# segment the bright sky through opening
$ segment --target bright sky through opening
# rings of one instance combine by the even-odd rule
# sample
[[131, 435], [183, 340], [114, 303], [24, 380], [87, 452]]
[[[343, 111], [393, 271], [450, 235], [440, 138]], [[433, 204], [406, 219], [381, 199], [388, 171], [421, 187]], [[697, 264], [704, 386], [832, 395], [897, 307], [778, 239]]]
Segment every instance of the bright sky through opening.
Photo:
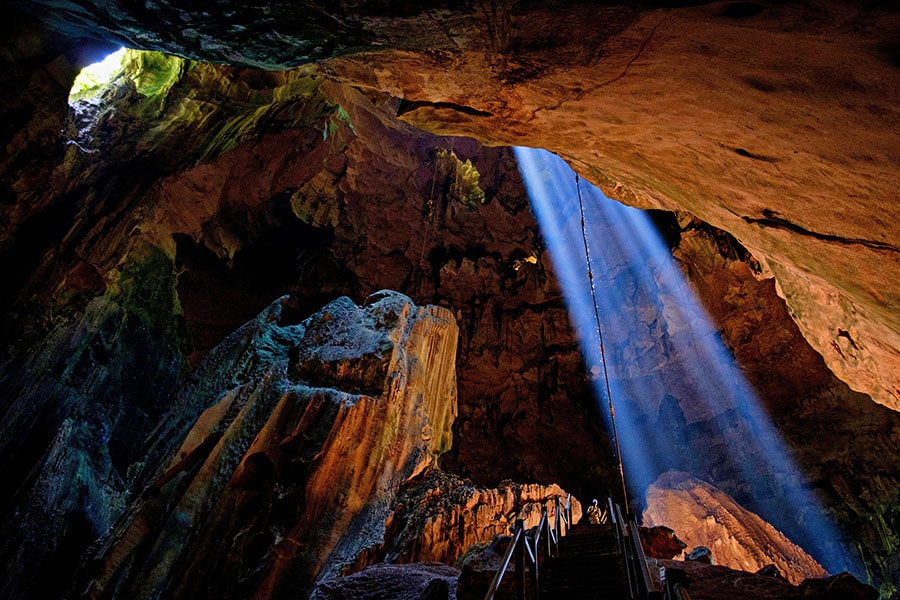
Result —
[[122, 68], [122, 63], [127, 49], [123, 47], [108, 56], [101, 61], [90, 65], [82, 69], [74, 81], [70, 94], [70, 104], [73, 100], [73, 98], [86, 91], [103, 85], [109, 82]]

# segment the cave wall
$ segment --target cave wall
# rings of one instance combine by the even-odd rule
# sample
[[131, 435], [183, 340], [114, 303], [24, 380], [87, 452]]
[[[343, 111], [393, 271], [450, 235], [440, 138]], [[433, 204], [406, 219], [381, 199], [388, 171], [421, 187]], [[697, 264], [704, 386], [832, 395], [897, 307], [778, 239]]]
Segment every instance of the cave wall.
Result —
[[[895, 43], [900, 26], [896, 12], [874, 2], [852, 11], [845, 3], [752, 3], [754, 10], [740, 11], [737, 3], [716, 2], [623, 14], [623, 7], [548, 6], [544, 11], [525, 4], [511, 8], [508, 51], [499, 55], [462, 43], [446, 52], [371, 52], [329, 60], [328, 71], [342, 81], [405, 98], [410, 107], [401, 117], [428, 131], [471, 136], [486, 143], [541, 147], [557, 153], [614, 199], [645, 208], [682, 209], [735, 236], [776, 276], [779, 288], [804, 336], [843, 381], [888, 407], [897, 408], [898, 338], [896, 203], [892, 189], [898, 180], [897, 137], [883, 133], [897, 129], [900, 86]], [[598, 39], [593, 23], [611, 24]]]

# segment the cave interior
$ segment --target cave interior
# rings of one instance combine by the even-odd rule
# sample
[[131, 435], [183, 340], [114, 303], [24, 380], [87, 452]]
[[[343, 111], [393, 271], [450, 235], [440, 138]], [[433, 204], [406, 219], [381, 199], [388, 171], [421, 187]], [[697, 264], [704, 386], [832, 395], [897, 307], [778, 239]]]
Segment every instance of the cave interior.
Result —
[[[900, 583], [900, 201], [900, 12], [889, 2], [527, 2], [380, 2], [199, 4], [18, 0], [4, 3], [0, 183], [0, 377], [3, 581], [0, 598], [353, 598], [351, 576], [385, 565], [444, 563], [449, 570], [381, 574], [418, 586], [444, 578], [464, 598], [460, 560], [568, 493], [581, 506], [610, 495], [643, 525], [668, 526], [691, 547], [708, 546], [717, 564], [748, 573], [775, 564], [782, 589], [753, 592], [761, 597], [856, 597], [836, 583], [816, 596], [804, 581], [850, 572], [860, 597], [898, 598]], [[111, 73], [76, 82], [79, 72], [122, 47]], [[697, 583], [694, 598], [738, 597]]]

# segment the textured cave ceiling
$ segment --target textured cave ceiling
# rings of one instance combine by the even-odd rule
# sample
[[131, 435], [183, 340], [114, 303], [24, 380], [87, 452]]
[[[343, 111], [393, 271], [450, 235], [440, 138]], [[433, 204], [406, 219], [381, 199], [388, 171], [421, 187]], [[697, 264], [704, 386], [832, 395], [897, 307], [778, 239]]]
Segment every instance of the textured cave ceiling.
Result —
[[528, 145], [556, 151], [610, 196], [637, 206], [685, 210], [736, 236], [774, 276], [802, 332], [835, 373], [855, 389], [892, 408], [900, 408], [900, 259], [898, 187], [900, 183], [900, 49], [900, 16], [889, 3], [795, 2], [520, 2], [422, 3], [416, 2], [262, 3], [220, 2], [188, 8], [163, 3], [89, 2], [35, 2], [22, 5], [68, 37], [157, 50], [200, 60], [280, 70], [313, 61], [334, 80], [401, 98], [400, 117], [429, 132], [470, 136], [490, 145]]

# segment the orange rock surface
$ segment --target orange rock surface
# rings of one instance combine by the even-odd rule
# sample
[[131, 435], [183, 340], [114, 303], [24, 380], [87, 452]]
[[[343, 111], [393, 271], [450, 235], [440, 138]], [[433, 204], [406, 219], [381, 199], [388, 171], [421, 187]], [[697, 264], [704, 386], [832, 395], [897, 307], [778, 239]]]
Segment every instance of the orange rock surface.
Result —
[[774, 564], [789, 582], [797, 584], [808, 578], [824, 577], [828, 574], [818, 563], [781, 533], [758, 516], [740, 506], [720, 490], [685, 473], [669, 472], [660, 477], [647, 491], [647, 507], [642, 514], [645, 526], [662, 525], [673, 529], [687, 545], [687, 550], [699, 546], [705, 546], [711, 550], [715, 564], [754, 573], [768, 564]]

